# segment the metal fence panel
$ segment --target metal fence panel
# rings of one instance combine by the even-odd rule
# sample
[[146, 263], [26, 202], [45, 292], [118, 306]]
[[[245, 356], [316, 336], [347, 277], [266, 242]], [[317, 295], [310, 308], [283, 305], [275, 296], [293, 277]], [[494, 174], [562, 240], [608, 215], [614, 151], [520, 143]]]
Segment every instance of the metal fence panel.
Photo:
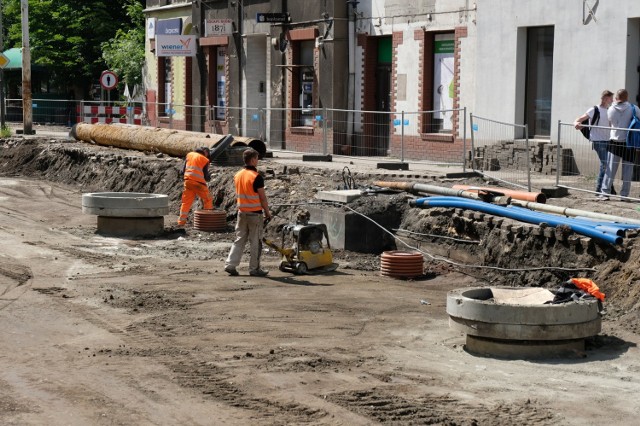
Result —
[[[125, 123], [180, 130], [196, 131], [259, 138], [272, 150], [285, 149], [290, 151], [314, 154], [370, 157], [374, 160], [405, 162], [406, 159], [444, 165], [463, 165], [466, 153], [466, 109], [411, 112], [389, 112], [329, 109], [279, 108], [247, 108], [185, 105], [172, 103], [146, 102], [51, 100], [33, 99], [34, 124], [54, 124], [70, 126], [77, 122], [98, 123]], [[7, 121], [22, 121], [22, 99], [7, 99]], [[460, 128], [463, 135], [461, 140], [453, 126]], [[457, 112], [458, 122], [461, 126], [452, 119]], [[448, 121], [441, 117], [451, 117]]]
[[531, 191], [531, 172], [532, 160], [537, 159], [539, 146], [532, 150], [529, 143], [527, 126], [501, 122], [477, 116], [470, 114], [472, 150], [469, 158], [472, 169], [488, 177]]
[[[591, 142], [584, 137], [581, 132], [575, 129], [573, 124], [559, 122], [557, 151], [559, 155], [559, 162], [562, 166], [557, 170], [556, 181], [557, 186], [586, 193], [597, 194], [598, 184], [601, 169], [605, 172], [608, 156], [607, 143], [602, 144]], [[632, 158], [623, 159], [615, 174], [613, 186], [619, 197], [622, 186], [622, 175], [625, 168], [630, 174], [630, 195], [626, 199], [640, 201], [640, 150], [632, 150]], [[584, 127], [612, 130], [628, 130], [599, 126], [586, 126]], [[638, 130], [629, 130], [633, 132], [638, 132]]]

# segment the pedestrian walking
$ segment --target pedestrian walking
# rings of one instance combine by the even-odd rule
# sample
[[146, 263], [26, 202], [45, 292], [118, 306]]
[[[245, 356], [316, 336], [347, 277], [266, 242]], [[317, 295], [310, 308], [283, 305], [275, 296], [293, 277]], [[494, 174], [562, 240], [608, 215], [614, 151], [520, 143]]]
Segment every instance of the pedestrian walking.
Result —
[[609, 153], [601, 190], [602, 194], [599, 196], [599, 200], [606, 201], [611, 193], [611, 186], [615, 177], [620, 162], [622, 162], [622, 179], [623, 183], [621, 188], [620, 195], [625, 197], [629, 196], [635, 157], [635, 149], [626, 146], [627, 129], [632, 119], [635, 107], [635, 113], [638, 114], [638, 108], [628, 102], [628, 93], [626, 89], [621, 89], [616, 92], [615, 100], [613, 104], [607, 112], [611, 127], [608, 148]]
[[269, 272], [260, 268], [260, 259], [262, 248], [262, 237], [264, 221], [270, 219], [271, 215], [264, 187], [264, 180], [257, 169], [259, 153], [252, 148], [248, 148], [243, 153], [244, 168], [235, 174], [234, 179], [238, 212], [236, 226], [236, 238], [227, 257], [224, 270], [232, 276], [240, 275], [236, 269], [239, 264], [247, 241], [250, 243], [250, 249], [249, 272], [251, 276], [265, 277]]
[[599, 161], [599, 167], [595, 190], [597, 194], [601, 192], [602, 184], [606, 169], [608, 152], [607, 148], [610, 137], [610, 125], [607, 112], [612, 103], [614, 94], [610, 90], [605, 90], [601, 93], [600, 104], [592, 107], [574, 121], [574, 127], [577, 129], [582, 129], [582, 124], [586, 119], [593, 126], [600, 126], [591, 128], [589, 134], [589, 139], [592, 144], [592, 148], [597, 154]]
[[197, 196], [202, 200], [203, 209], [213, 209], [213, 198], [207, 185], [211, 178], [209, 170], [210, 159], [209, 158], [210, 152], [208, 147], [201, 147], [187, 154], [181, 171], [184, 177], [183, 190], [178, 225], [183, 226], [186, 224], [191, 207]]

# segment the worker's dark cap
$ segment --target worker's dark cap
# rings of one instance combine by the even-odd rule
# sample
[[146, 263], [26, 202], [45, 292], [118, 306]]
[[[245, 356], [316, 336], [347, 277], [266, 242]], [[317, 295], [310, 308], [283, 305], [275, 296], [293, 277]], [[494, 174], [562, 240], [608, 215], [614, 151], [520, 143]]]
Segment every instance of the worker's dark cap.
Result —
[[210, 153], [210, 148], [205, 146], [199, 148], [194, 152], [197, 152], [208, 157], [209, 157]]

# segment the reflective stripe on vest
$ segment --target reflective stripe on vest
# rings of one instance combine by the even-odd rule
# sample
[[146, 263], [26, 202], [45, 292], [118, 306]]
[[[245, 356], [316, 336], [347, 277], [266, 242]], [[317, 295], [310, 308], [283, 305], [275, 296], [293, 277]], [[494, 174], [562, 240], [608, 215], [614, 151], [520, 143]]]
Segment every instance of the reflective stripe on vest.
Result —
[[185, 169], [184, 178], [206, 184], [206, 181], [204, 177], [204, 167], [206, 167], [209, 161], [205, 156], [195, 152], [189, 152], [186, 157], [186, 165]]
[[242, 212], [254, 212], [261, 211], [262, 207], [258, 193], [253, 188], [253, 183], [258, 175], [257, 171], [247, 169], [243, 169], [234, 175], [234, 180], [236, 188], [236, 193], [238, 210]]

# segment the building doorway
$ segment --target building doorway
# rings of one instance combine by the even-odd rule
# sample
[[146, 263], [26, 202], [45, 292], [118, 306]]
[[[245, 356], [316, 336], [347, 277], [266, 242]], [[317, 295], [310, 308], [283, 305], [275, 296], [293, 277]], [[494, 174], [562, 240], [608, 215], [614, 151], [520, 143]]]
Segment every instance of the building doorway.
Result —
[[376, 142], [373, 155], [386, 155], [389, 144], [390, 121], [391, 85], [391, 64], [383, 63], [379, 63], [376, 70], [375, 112], [374, 121]]
[[377, 61], [375, 77], [375, 100], [374, 129], [373, 137], [374, 141], [370, 155], [381, 156], [386, 156], [389, 148], [391, 111], [391, 91], [392, 61], [392, 37], [380, 37], [377, 41]]
[[242, 95], [242, 104], [244, 107], [242, 113], [242, 135], [248, 137], [253, 137], [263, 139], [265, 134], [264, 125], [262, 117], [263, 111], [267, 106], [267, 54], [269, 46], [267, 36], [262, 34], [249, 34], [244, 40], [245, 45], [244, 49], [246, 53], [246, 63], [243, 68]]
[[529, 137], [549, 139], [551, 132], [551, 120], [552, 98], [554, 26], [545, 26], [543, 27], [531, 27], [527, 29], [526, 85], [525, 90], [525, 119], [528, 126]]

